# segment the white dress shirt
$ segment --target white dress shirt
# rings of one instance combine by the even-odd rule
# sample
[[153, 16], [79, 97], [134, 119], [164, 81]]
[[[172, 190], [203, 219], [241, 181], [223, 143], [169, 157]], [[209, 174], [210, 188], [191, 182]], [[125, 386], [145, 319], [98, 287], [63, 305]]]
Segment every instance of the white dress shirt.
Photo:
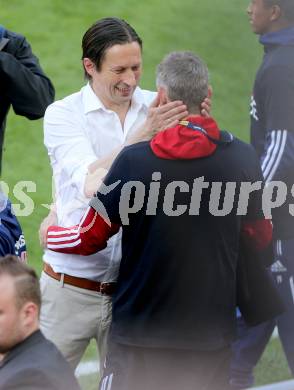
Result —
[[[145, 121], [148, 108], [155, 97], [156, 93], [144, 90], [137, 87], [132, 98], [131, 106], [126, 116], [123, 129], [118, 114], [110, 110], [106, 109], [94, 92], [88, 83], [80, 91], [50, 105], [47, 109], [44, 119], [44, 140], [53, 170], [58, 221], [58, 225], [67, 227], [78, 224], [90, 200], [84, 196], [84, 185], [89, 165], [98, 159], [107, 156], [116, 148], [122, 145], [128, 135], [136, 131]], [[42, 260], [51, 265], [54, 271], [97, 281], [111, 281], [116, 279], [121, 255], [121, 234], [119, 233], [109, 240], [107, 248], [93, 255], [84, 256], [56, 253], [46, 249]]]

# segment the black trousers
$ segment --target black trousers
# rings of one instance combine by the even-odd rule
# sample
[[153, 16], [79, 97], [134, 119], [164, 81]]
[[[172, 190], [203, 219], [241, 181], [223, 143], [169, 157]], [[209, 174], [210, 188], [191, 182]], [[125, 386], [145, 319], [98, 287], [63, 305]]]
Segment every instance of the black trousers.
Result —
[[254, 382], [253, 371], [269, 341], [275, 326], [277, 326], [282, 345], [292, 374], [294, 377], [294, 260], [294, 238], [287, 240], [277, 240], [275, 247], [275, 262], [272, 266], [271, 271], [278, 290], [286, 308], [285, 312], [274, 319], [253, 327], [248, 326], [242, 317], [238, 319], [238, 338], [233, 345], [233, 353], [231, 369], [231, 377], [232, 389], [244, 389], [252, 386]]
[[99, 390], [225, 390], [229, 389], [228, 381], [231, 352], [229, 347], [216, 351], [202, 352], [196, 351], [137, 347], [125, 345], [117, 344], [110, 342], [106, 359], [104, 374], [101, 380]]

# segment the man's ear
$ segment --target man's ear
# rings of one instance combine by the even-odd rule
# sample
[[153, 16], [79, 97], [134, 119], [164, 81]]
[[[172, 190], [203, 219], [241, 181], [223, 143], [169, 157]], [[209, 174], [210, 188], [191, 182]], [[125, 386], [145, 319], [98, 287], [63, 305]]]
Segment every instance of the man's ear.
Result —
[[166, 90], [164, 87], [158, 87], [159, 104], [159, 105], [163, 105], [167, 103], [168, 101]]
[[95, 64], [88, 58], [83, 58], [83, 65], [87, 73], [91, 76], [92, 76], [95, 70]]
[[270, 19], [272, 23], [273, 22], [276, 21], [281, 18], [282, 14], [281, 7], [280, 9], [279, 5], [273, 5], [271, 8], [272, 10]]
[[23, 324], [24, 328], [29, 328], [35, 323], [38, 318], [38, 308], [36, 304], [32, 302], [29, 302], [25, 303], [21, 310], [22, 326]]

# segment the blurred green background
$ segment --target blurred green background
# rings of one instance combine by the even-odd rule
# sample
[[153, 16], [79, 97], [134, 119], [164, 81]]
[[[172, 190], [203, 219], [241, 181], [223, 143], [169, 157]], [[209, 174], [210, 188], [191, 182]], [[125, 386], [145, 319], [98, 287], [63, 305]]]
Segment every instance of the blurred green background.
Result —
[[[143, 39], [143, 50], [144, 70], [141, 82], [141, 87], [154, 90], [155, 86], [154, 79], [156, 65], [166, 53], [175, 50], [192, 50], [202, 57], [208, 64], [213, 92], [213, 115], [221, 127], [229, 130], [244, 140], [248, 140], [249, 132], [249, 101], [255, 73], [262, 55], [262, 50], [255, 35], [251, 33], [246, 14], [247, 0], [170, 0], [165, 2], [157, 0], [149, 0], [142, 2], [131, 0], [70, 0], [0, 0], [0, 23], [9, 29], [24, 34], [31, 44], [34, 52], [39, 58], [43, 68], [56, 87], [56, 100], [79, 90], [84, 83], [81, 61], [81, 38], [88, 27], [97, 19], [108, 16], [116, 16], [126, 19], [136, 30]], [[33, 213], [19, 218], [24, 230], [28, 247], [29, 263], [40, 272], [42, 264], [42, 251], [38, 242], [38, 232], [39, 224], [49, 211], [44, 205], [50, 204], [52, 199], [51, 171], [46, 151], [43, 145], [42, 121], [29, 121], [16, 115], [11, 111], [8, 120], [6, 133], [2, 181], [8, 184], [10, 198], [22, 212], [26, 212], [24, 203], [13, 195], [18, 181], [27, 181], [35, 183], [35, 188], [24, 190], [34, 203]], [[267, 351], [266, 355], [257, 370], [258, 384], [285, 378], [289, 376], [285, 362], [276, 340]], [[90, 389], [92, 385], [85, 383], [84, 388]], [[95, 352], [89, 352], [90, 359]], [[269, 371], [269, 360], [272, 365]]]

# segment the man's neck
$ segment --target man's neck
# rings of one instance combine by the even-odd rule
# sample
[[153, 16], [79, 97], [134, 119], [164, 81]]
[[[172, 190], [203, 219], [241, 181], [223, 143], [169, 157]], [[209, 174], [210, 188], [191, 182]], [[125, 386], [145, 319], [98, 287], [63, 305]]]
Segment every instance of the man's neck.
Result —
[[116, 105], [114, 104], [107, 107], [106, 108], [116, 113], [118, 116], [120, 120], [122, 128], [124, 128], [124, 124], [126, 116], [130, 108], [131, 104], [131, 102], [128, 102], [125, 104]]
[[5, 356], [9, 354], [13, 349], [19, 345], [20, 345], [24, 342], [37, 331], [40, 330], [39, 324], [36, 324], [36, 325], [30, 328], [27, 332], [23, 333], [22, 338], [17, 344], [16, 344], [8, 351], [6, 353], [0, 354], [0, 363], [4, 360]]
[[292, 27], [294, 27], [293, 23], [289, 23], [287, 20], [283, 19], [282, 19], [273, 24], [269, 32], [270, 33], [275, 32]]
[[34, 333], [40, 329], [39, 323], [37, 323], [35, 324], [26, 331], [23, 335], [23, 340], [27, 339], [29, 337]]
[[90, 84], [92, 89], [96, 95], [102, 103], [106, 109], [110, 110], [116, 113], [118, 116], [120, 120], [123, 129], [126, 116], [131, 105], [131, 100], [124, 103], [117, 104], [102, 97], [96, 92], [92, 84]]
[[31, 326], [30, 327], [29, 329], [23, 331], [22, 336], [22, 340], [18, 343], [21, 343], [28, 339], [31, 336], [40, 329], [39, 322], [37, 322]]
[[200, 110], [199, 109], [195, 109], [193, 110], [189, 110], [189, 113], [185, 119], [192, 116], [194, 117], [201, 116]]

